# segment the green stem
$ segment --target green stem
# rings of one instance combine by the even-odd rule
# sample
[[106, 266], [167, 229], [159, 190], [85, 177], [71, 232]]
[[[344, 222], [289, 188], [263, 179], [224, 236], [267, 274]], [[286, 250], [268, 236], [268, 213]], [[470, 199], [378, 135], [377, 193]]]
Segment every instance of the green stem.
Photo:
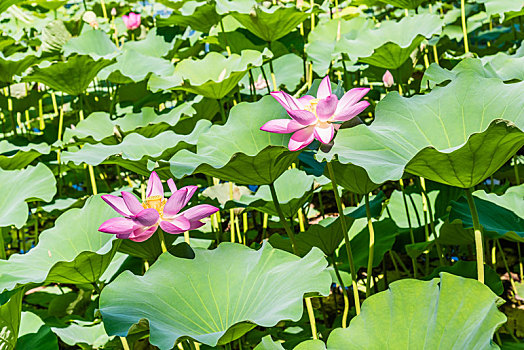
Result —
[[330, 177], [332, 184], [339, 215], [342, 231], [343, 231], [346, 249], [352, 281], [353, 292], [355, 300], [356, 314], [360, 314], [360, 297], [359, 299], [357, 284], [356, 285], [357, 274], [354, 263], [347, 227], [344, 214], [341, 200], [338, 192], [338, 188], [335, 177], [333, 168], [331, 162], [328, 162], [327, 165]]
[[468, 37], [466, 21], [465, 6], [465, 0], [461, 0], [461, 20], [463, 35], [465, 54], [469, 53], [469, 48]]
[[167, 252], [167, 250], [164, 237], [163, 231], [160, 229], [157, 230], [160, 243], [162, 252], [163, 253]]
[[518, 159], [516, 154], [514, 157], [514, 170], [516, 182], [517, 185], [520, 185], [520, 179], [518, 165]]
[[269, 186], [271, 193], [272, 199], [280, 219], [281, 224], [283, 225], [286, 232], [291, 241], [292, 248], [295, 255], [298, 255], [298, 252], [296, 244], [295, 236], [293, 232], [289, 226], [287, 221], [285, 217], [279, 202], [278, 199], [274, 185], [274, 183], [270, 183]]
[[375, 238], [369, 202], [369, 194], [365, 194], [365, 204], [366, 210], [367, 222], [369, 233], [369, 251], [367, 268], [366, 289], [366, 298], [371, 294], [370, 286], [372, 275], [373, 262], [374, 256], [374, 252]]
[[219, 105], [222, 121], [224, 123], [226, 123], [227, 119], [225, 111], [222, 100], [220, 99], [217, 100], [217, 101]]
[[425, 199], [428, 213], [430, 222], [430, 228], [434, 235], [435, 243], [436, 248], [439, 259], [441, 265], [447, 266], [447, 262], [444, 257], [441, 246], [437, 239], [438, 238], [437, 233], [435, 226], [435, 219], [433, 215], [432, 208], [429, 198], [427, 194], [425, 183], [425, 179], [422, 177], [420, 177], [420, 181], [422, 193]]
[[495, 239], [496, 243], [497, 246], [501, 254], [503, 262], [504, 265], [509, 277], [510, 283], [513, 289], [513, 292], [515, 293], [517, 292], [514, 280], [513, 279], [512, 273], [510, 269], [506, 259], [505, 254], [500, 243], [499, 239]]
[[[399, 182], [403, 198], [403, 200], [406, 216], [408, 223], [409, 230], [411, 242], [413, 244], [415, 244], [415, 239], [410, 216], [404, 186], [403, 179], [400, 179]], [[417, 277], [417, 262], [415, 258], [412, 258], [413, 271], [413, 275], [416, 280]]]
[[3, 239], [4, 233], [5, 232], [9, 232], [9, 228], [7, 227], [1, 227], [0, 230], [0, 259], [5, 260], [7, 257], [5, 246], [4, 237]]
[[268, 80], [264, 69], [263, 66], [260, 66], [260, 68], [261, 72], [266, 84], [266, 88], [267, 88], [269, 95], [271, 92], [271, 88]]
[[465, 189], [466, 196], [469, 207], [471, 213], [474, 231], [475, 242], [478, 280], [482, 283], [484, 283], [484, 260], [482, 236], [481, 228], [480, 224], [477, 210], [472, 194], [472, 189]]

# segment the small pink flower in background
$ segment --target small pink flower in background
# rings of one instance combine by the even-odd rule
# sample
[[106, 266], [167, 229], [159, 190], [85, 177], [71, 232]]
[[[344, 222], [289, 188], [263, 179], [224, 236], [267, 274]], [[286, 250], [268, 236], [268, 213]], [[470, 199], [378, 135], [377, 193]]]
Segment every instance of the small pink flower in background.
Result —
[[136, 29], [140, 26], [141, 22], [141, 15], [130, 11], [129, 15], [123, 15], [122, 17], [125, 24], [128, 30], [132, 30]]
[[382, 80], [384, 84], [385, 87], [388, 88], [394, 85], [394, 80], [393, 76], [390, 72], [389, 70], [386, 70], [385, 74], [383, 75]]
[[267, 85], [265, 79], [264, 79], [262, 74], [261, 73], [258, 77], [257, 81], [254, 83], [255, 89], [256, 90], [261, 90], [267, 88]]
[[274, 92], [270, 93], [286, 110], [288, 114], [292, 119], [277, 119], [269, 121], [261, 127], [261, 130], [276, 133], [293, 133], [287, 147], [292, 151], [300, 150], [308, 145], [316, 139], [327, 145], [333, 139], [335, 130], [339, 128], [341, 123], [349, 120], [356, 116], [369, 106], [369, 102], [365, 101], [360, 101], [367, 93], [371, 89], [367, 88], [355, 88], [345, 93], [340, 100], [332, 92], [330, 78], [326, 76], [321, 82], [318, 89], [316, 98], [315, 96], [306, 95], [298, 99], [282, 91]]
[[184, 211], [180, 212], [187, 204], [197, 189], [197, 186], [188, 186], [178, 189], [171, 178], [167, 182], [172, 194], [168, 199], [164, 198], [164, 193], [162, 183], [156, 172], [152, 171], [146, 190], [146, 199], [144, 203], [140, 203], [136, 196], [128, 192], [122, 192], [122, 197], [110, 195], [103, 195], [102, 199], [107, 203], [117, 212], [123, 216], [110, 219], [106, 221], [99, 227], [99, 231], [117, 235], [117, 238], [128, 239], [138, 242], [145, 241], [153, 235], [159, 226], [165, 231], [172, 234], [177, 234], [198, 228], [204, 225], [200, 220], [220, 210], [213, 206], [205, 204], [195, 206]]

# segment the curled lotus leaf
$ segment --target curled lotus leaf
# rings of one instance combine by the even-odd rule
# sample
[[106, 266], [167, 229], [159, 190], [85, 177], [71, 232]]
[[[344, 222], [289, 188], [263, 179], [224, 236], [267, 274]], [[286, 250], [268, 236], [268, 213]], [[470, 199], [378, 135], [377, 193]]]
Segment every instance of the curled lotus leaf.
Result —
[[[142, 276], [137, 276], [126, 270], [101, 292], [100, 308], [106, 330], [111, 335], [125, 336], [131, 326], [146, 318], [149, 322], [150, 342], [162, 350], [171, 349], [179, 338], [188, 337], [210, 346], [226, 343], [239, 337], [256, 325], [270, 328], [282, 320], [299, 320], [303, 312], [302, 299], [305, 293], [328, 294], [331, 281], [330, 273], [325, 269], [327, 263], [322, 252], [315, 248], [304, 259], [274, 248], [266, 242], [258, 252], [243, 245], [225, 242], [215, 250], [194, 249], [195, 259], [178, 258], [168, 253], [162, 254], [152, 267]], [[229, 263], [223, 264], [225, 258]]]

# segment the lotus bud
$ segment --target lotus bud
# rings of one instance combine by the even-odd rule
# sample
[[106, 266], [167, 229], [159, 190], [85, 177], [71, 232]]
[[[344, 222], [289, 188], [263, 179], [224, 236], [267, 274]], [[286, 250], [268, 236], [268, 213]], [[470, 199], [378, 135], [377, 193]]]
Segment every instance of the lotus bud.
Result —
[[385, 87], [388, 88], [394, 85], [394, 79], [392, 74], [391, 74], [389, 70], [386, 70], [385, 74], [383, 75], [382, 80], [384, 84]]
[[112, 8], [111, 11], [111, 16], [114, 17], [118, 14], [117, 13], [116, 8]]

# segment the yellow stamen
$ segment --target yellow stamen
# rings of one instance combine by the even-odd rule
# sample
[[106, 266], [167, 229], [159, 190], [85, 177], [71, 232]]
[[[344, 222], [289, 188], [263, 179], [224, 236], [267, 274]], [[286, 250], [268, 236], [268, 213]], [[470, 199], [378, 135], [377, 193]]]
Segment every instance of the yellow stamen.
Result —
[[144, 208], [152, 208], [158, 211], [159, 215], [162, 216], [164, 207], [167, 201], [166, 199], [162, 198], [162, 196], [158, 195], [154, 196], [151, 196], [146, 198], [145, 202], [142, 204]]

